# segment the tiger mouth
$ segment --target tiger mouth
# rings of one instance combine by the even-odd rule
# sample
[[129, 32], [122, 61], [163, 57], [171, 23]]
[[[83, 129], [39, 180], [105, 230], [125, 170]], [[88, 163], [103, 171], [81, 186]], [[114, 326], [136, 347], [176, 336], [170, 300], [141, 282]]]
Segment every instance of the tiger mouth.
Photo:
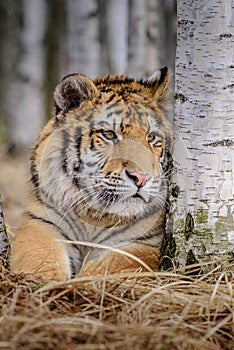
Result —
[[139, 193], [138, 192], [132, 196], [130, 197], [136, 199], [140, 199], [144, 201], [146, 203], [147, 203], [146, 199]]
[[147, 203], [147, 201], [141, 193], [137, 192], [134, 194], [127, 197], [123, 197], [116, 193], [111, 192], [106, 190], [102, 190], [104, 191], [101, 191], [99, 198], [102, 201], [106, 203], [104, 204], [110, 205], [123, 201], [127, 200], [128, 201], [132, 199], [135, 199], [140, 200], [146, 203]]

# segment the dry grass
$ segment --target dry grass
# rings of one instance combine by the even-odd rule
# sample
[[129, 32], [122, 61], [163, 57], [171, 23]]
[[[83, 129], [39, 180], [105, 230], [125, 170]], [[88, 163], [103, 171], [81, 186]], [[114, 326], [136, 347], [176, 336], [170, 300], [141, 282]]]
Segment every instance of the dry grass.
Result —
[[[170, 272], [129, 274], [113, 276], [106, 278], [77, 278], [64, 283], [55, 283], [43, 284], [39, 281], [27, 276], [11, 274], [4, 265], [4, 261], [0, 261], [0, 303], [1, 307], [0, 322], [0, 349], [34, 350], [39, 349], [48, 350], [53, 349], [60, 350], [91, 349], [148, 350], [234, 350], [234, 274], [234, 266], [223, 268], [216, 262], [215, 267], [210, 264], [210, 273], [191, 275], [191, 269]], [[1, 170], [0, 179], [0, 191], [4, 198], [6, 219], [12, 227], [19, 225], [19, 220], [23, 207], [24, 189], [22, 178], [26, 177], [22, 170], [26, 168], [24, 158], [10, 159], [3, 157], [0, 149]]]
[[57, 349], [91, 349], [118, 349], [187, 350], [203, 350], [234, 349], [234, 294], [233, 265], [224, 271], [217, 265], [206, 274], [191, 275], [191, 270], [167, 272], [113, 275], [108, 277], [78, 278], [61, 283], [53, 283], [43, 284], [29, 276], [15, 275], [9, 272], [2, 262], [0, 268], [0, 301], [2, 308], [0, 319], [0, 349]]

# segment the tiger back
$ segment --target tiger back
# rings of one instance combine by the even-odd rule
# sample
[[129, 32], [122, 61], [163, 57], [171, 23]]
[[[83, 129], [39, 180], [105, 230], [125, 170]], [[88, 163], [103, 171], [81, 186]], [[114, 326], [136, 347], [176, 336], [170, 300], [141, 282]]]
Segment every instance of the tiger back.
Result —
[[159, 262], [165, 223], [165, 206], [168, 184], [168, 166], [172, 145], [172, 129], [166, 117], [169, 78], [167, 68], [160, 70], [159, 74], [145, 80], [136, 80], [122, 76], [98, 78], [94, 80], [80, 74], [72, 74], [64, 78], [54, 90], [54, 105], [52, 117], [40, 134], [32, 153], [30, 170], [31, 176], [28, 191], [28, 199], [23, 221], [12, 247], [11, 268], [14, 272], [30, 273], [45, 279], [64, 280], [76, 274], [83, 275], [114, 273], [126, 270], [147, 269], [157, 269]]

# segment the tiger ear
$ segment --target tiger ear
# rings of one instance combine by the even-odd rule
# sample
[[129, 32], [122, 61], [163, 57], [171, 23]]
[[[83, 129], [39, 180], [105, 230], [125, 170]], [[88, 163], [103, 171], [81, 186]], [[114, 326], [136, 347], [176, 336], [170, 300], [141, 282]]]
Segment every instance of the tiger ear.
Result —
[[160, 107], [165, 108], [169, 95], [170, 79], [170, 75], [167, 67], [165, 67], [154, 73], [148, 78], [143, 80], [143, 85], [148, 89], [149, 89], [151, 97], [155, 100]]
[[83, 102], [91, 100], [98, 93], [93, 81], [84, 75], [80, 74], [71, 74], [62, 79], [62, 80], [56, 87], [54, 93], [54, 98], [56, 113], [57, 115], [60, 111], [65, 112], [71, 109], [80, 107]]

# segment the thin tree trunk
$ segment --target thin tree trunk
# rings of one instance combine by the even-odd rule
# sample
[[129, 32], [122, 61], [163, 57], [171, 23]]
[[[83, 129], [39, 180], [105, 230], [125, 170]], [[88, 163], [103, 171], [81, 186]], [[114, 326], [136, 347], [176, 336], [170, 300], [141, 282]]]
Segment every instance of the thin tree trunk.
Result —
[[[176, 41], [176, 23], [177, 19], [176, 14], [176, 0], [165, 0], [163, 1], [157, 0], [161, 3], [158, 9], [159, 13], [158, 15], [160, 19], [160, 29], [158, 33], [159, 38], [158, 39], [160, 43], [160, 52], [159, 52], [161, 64], [168, 66], [174, 72], [175, 63]], [[153, 1], [149, 0], [147, 1]]]
[[178, 196], [173, 215], [175, 242], [174, 248], [177, 252], [176, 260], [181, 266], [193, 262], [233, 257], [234, 239], [234, 165], [234, 101], [233, 97], [234, 79], [234, 66], [233, 62], [234, 46], [234, 35], [233, 2], [229, 0], [222, 1], [218, 0], [178, 0], [178, 36], [176, 62], [175, 125], [176, 135], [174, 156], [177, 173], [175, 180], [178, 185]]
[[67, 0], [67, 7], [66, 11], [67, 15], [68, 41], [68, 47], [67, 51], [68, 57], [68, 73], [80, 72], [89, 76], [90, 77], [95, 77], [99, 75], [100, 61], [100, 53], [99, 28], [98, 18], [97, 14], [98, 8], [97, 0]]
[[5, 111], [9, 141], [10, 145], [18, 149], [26, 147], [32, 144], [40, 129], [44, 121], [44, 108], [43, 93], [42, 89], [45, 65], [44, 60], [43, 43], [45, 31], [46, 17], [46, 4], [45, 0], [23, 0], [17, 4], [13, 1], [9, 2], [8, 15], [6, 38], [8, 42], [6, 45], [5, 60], [7, 75], [5, 98]]
[[53, 92], [54, 88], [57, 84], [60, 79], [67, 74], [68, 68], [67, 56], [65, 53], [67, 52], [66, 41], [66, 15], [65, 6], [66, 0], [59, 0], [59, 7], [57, 0], [51, 0], [47, 2], [48, 10], [48, 21], [45, 44], [46, 63], [45, 82], [45, 103], [46, 115], [50, 115], [53, 102]]
[[108, 36], [109, 56], [111, 71], [114, 74], [123, 74], [127, 73], [128, 59], [128, 5], [128, 0], [108, 0], [107, 5], [107, 24]]
[[111, 73], [110, 65], [109, 52], [108, 43], [108, 37], [107, 16], [107, 1], [103, 0], [97, 0], [98, 6], [98, 11], [99, 31], [100, 48], [101, 46], [100, 55], [100, 62], [99, 73], [102, 77], [103, 76]]
[[[161, 67], [160, 52], [160, 12], [161, 14], [159, 0], [146, 0], [147, 10], [147, 44], [145, 48], [146, 53], [145, 58], [146, 58], [145, 63], [147, 73], [152, 74], [153, 72]], [[165, 63], [164, 64], [165, 67]]]
[[[130, 12], [129, 31], [129, 41], [128, 64], [128, 75], [135, 77], [141, 77], [145, 74], [146, 68], [145, 64], [146, 56], [146, 49], [145, 51], [147, 36], [147, 30], [146, 26], [147, 20], [146, 15], [147, 5], [145, 1], [139, 0], [135, 0], [130, 3], [131, 4], [129, 12]], [[154, 67], [155, 69], [159, 67]]]

